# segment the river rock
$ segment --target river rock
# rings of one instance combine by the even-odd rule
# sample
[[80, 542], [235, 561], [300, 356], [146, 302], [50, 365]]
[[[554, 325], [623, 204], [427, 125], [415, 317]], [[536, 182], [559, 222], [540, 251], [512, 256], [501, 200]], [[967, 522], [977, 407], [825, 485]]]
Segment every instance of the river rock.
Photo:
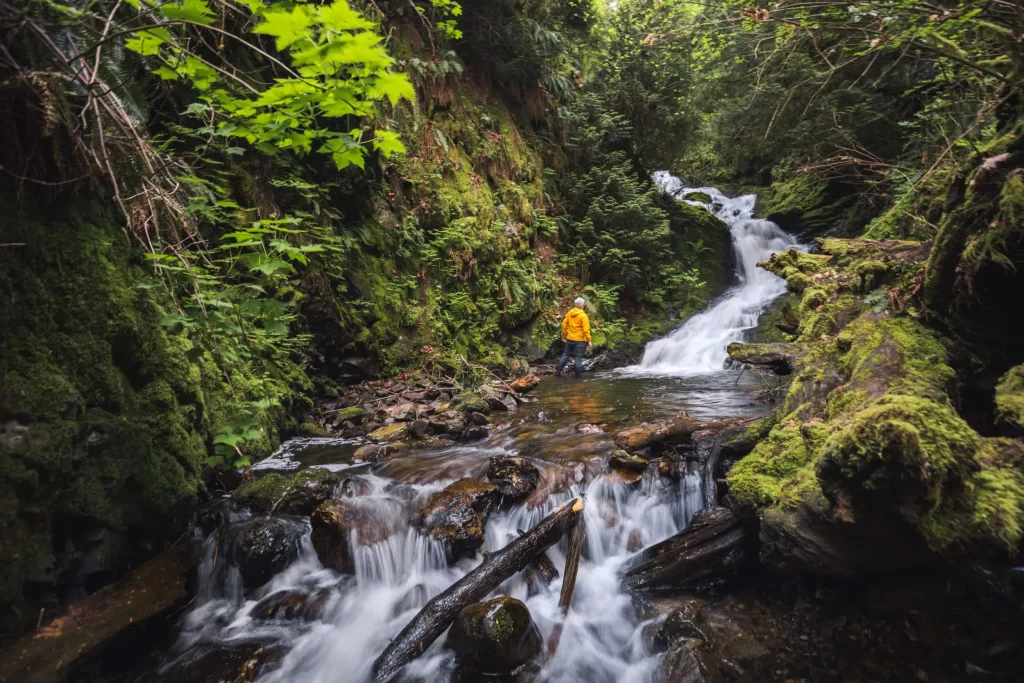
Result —
[[489, 433], [489, 430], [487, 426], [473, 425], [475, 426], [468, 427], [463, 433], [461, 438], [465, 441], [470, 441], [482, 439], [487, 437]]
[[404, 440], [408, 434], [408, 425], [403, 422], [396, 422], [371, 432], [368, 436], [372, 441], [383, 443], [390, 443]]
[[475, 426], [489, 426], [491, 423], [489, 418], [485, 415], [481, 413], [471, 413], [467, 416], [470, 423]]
[[623, 450], [616, 450], [612, 455], [609, 461], [609, 466], [616, 469], [642, 473], [648, 468], [648, 461], [638, 456], [629, 453]]
[[472, 604], [461, 610], [452, 625], [447, 640], [447, 646], [456, 653], [462, 666], [472, 672], [487, 675], [512, 674], [538, 655], [542, 648], [542, 637], [525, 604], [518, 600], [506, 597], [501, 597], [484, 602]]
[[484, 528], [488, 515], [498, 504], [500, 495], [496, 486], [469, 478], [463, 478], [451, 484], [443, 490], [430, 495], [422, 505], [419, 514], [421, 528], [433, 538], [447, 542], [453, 560], [481, 547], [484, 540]]
[[388, 444], [368, 444], [358, 448], [353, 454], [353, 459], [371, 463], [381, 463], [390, 451]]
[[537, 487], [540, 475], [539, 471], [535, 465], [525, 458], [517, 457], [494, 456], [490, 460], [486, 478], [495, 485], [501, 495], [506, 498], [515, 500], [525, 497], [534, 491]]
[[467, 393], [456, 396], [451, 402], [451, 407], [456, 410], [464, 414], [478, 412], [486, 414], [490, 412], [490, 407], [487, 401], [483, 398], [474, 394]]
[[234, 559], [238, 566], [245, 587], [248, 591], [262, 586], [281, 571], [297, 557], [299, 548], [299, 540], [303, 531], [303, 526], [292, 521], [276, 518], [263, 517], [253, 520], [242, 526], [236, 537], [234, 545]]
[[375, 544], [386, 539], [389, 533], [387, 523], [374, 514], [372, 506], [360, 504], [357, 499], [329, 500], [319, 506], [313, 513], [310, 519], [312, 528], [311, 541], [320, 561], [324, 566], [344, 574], [355, 574], [355, 559], [353, 551], [353, 540], [363, 547]]
[[518, 393], [526, 393], [531, 391], [539, 385], [540, 379], [537, 375], [529, 374], [531, 375], [526, 375], [509, 382], [509, 387]]
[[410, 423], [409, 422], [408, 433], [411, 439], [421, 440], [430, 435], [431, 429], [429, 422], [425, 419], [417, 419]]
[[312, 593], [296, 589], [287, 589], [270, 594], [262, 599], [250, 612], [250, 618], [261, 620], [288, 620], [315, 621], [320, 619], [331, 596], [331, 592], [325, 588]]
[[397, 421], [404, 421], [413, 419], [416, 415], [416, 406], [414, 403], [406, 401], [386, 409], [385, 411], [388, 416], [393, 418]]

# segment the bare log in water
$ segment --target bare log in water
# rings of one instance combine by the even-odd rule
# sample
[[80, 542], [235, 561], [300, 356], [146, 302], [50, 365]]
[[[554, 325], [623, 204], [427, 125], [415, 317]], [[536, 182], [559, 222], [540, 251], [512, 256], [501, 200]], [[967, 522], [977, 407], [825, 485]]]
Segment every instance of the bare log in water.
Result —
[[376, 660], [373, 667], [374, 682], [381, 683], [388, 680], [406, 664], [421, 655], [448, 627], [463, 608], [482, 599], [509, 577], [525, 568], [536, 556], [558, 541], [562, 536], [576, 526], [581, 516], [584, 505], [582, 499], [577, 499], [553, 512], [527, 533], [487, 557], [482, 564], [426, 604]]
[[559, 619], [554, 628], [548, 641], [547, 652], [547, 658], [551, 659], [557, 650], [565, 619], [572, 601], [583, 547], [585, 542], [585, 524], [577, 523], [570, 534], [568, 550], [566, 560], [564, 577], [559, 602]]
[[713, 507], [698, 511], [687, 528], [678, 534], [639, 553], [626, 563], [622, 578], [623, 587], [633, 590], [677, 589], [697, 586], [734, 577], [757, 558], [757, 534], [754, 526], [727, 508]]
[[642, 425], [623, 430], [616, 435], [615, 439], [616, 445], [620, 448], [631, 452], [649, 446], [668, 442], [681, 441], [688, 439], [693, 432], [704, 430], [719, 430], [748, 420], [750, 418], [734, 418], [709, 422], [703, 422], [684, 416], [673, 420]]

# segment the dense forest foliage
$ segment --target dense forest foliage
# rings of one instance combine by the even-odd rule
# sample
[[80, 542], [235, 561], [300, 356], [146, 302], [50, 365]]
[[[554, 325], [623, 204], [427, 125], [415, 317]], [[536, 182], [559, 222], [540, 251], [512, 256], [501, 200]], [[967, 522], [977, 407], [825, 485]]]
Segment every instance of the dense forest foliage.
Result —
[[[468, 381], [544, 357], [558, 340], [560, 316], [574, 296], [585, 294], [600, 349], [640, 344], [704, 304], [728, 285], [730, 238], [726, 227], [702, 209], [669, 198], [652, 185], [650, 171], [667, 168], [691, 182], [759, 193], [759, 213], [800, 234], [932, 241], [928, 262], [902, 279], [861, 293], [881, 310], [927, 324], [952, 339], [960, 401], [974, 428], [1000, 435], [1021, 425], [1020, 263], [1024, 261], [1024, 189], [1021, 86], [1024, 81], [1024, 8], [1012, 0], [916, 2], [889, 0], [747, 2], [662, 0], [333, 0], [0, 0], [0, 197], [6, 216], [0, 231], [3, 423], [0, 445], [0, 602], [12, 632], [33, 619], [18, 609], [33, 592], [74, 585], [75, 551], [96, 527], [115, 529], [151, 550], [180, 532], [204, 487], [203, 468], [247, 464], [300, 424], [313, 403], [349, 381], [418, 370]], [[1001, 426], [987, 406], [999, 384]]]

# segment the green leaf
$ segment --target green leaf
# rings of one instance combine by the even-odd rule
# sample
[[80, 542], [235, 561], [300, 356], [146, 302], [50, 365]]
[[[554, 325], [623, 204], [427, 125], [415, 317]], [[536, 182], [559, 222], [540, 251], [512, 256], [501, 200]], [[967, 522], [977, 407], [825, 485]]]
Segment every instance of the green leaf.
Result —
[[373, 142], [374, 149], [378, 151], [385, 157], [390, 157], [395, 154], [405, 154], [406, 148], [400, 140], [398, 134], [392, 131], [380, 130], [376, 130]]
[[415, 89], [405, 73], [397, 72], [381, 72], [374, 80], [367, 92], [370, 97], [376, 99], [387, 97], [393, 106], [397, 105], [398, 101], [405, 99], [411, 101], [415, 99]]
[[179, 3], [168, 3], [160, 6], [160, 11], [163, 16], [170, 20], [180, 20], [187, 21], [204, 25], [212, 25], [215, 21], [215, 14], [203, 0], [183, 0]]
[[269, 35], [276, 38], [276, 49], [281, 51], [299, 41], [307, 38], [306, 31], [310, 27], [311, 19], [307, 10], [304, 6], [296, 5], [290, 11], [280, 10], [274, 10], [263, 13], [264, 21], [253, 29], [254, 33]]
[[343, 0], [338, 0], [330, 5], [317, 8], [317, 17], [324, 25], [326, 29], [337, 31], [368, 29], [374, 28], [374, 24], [349, 7], [348, 3]]
[[172, 38], [167, 30], [163, 28], [155, 28], [139, 31], [131, 35], [125, 42], [126, 48], [143, 56], [154, 56], [159, 54], [162, 45], [172, 42]]

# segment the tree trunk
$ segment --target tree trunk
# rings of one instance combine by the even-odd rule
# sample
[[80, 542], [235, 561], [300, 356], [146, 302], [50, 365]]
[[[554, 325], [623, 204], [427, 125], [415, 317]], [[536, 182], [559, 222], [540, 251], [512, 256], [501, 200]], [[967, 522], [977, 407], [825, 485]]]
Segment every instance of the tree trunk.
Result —
[[375, 661], [373, 669], [374, 681], [378, 683], [388, 680], [406, 664], [421, 655], [448, 627], [463, 608], [484, 598], [507, 578], [522, 570], [539, 554], [555, 543], [578, 523], [584, 506], [580, 498], [553, 512], [531, 530], [502, 549], [488, 556], [483, 563], [439, 595], [430, 600]]

